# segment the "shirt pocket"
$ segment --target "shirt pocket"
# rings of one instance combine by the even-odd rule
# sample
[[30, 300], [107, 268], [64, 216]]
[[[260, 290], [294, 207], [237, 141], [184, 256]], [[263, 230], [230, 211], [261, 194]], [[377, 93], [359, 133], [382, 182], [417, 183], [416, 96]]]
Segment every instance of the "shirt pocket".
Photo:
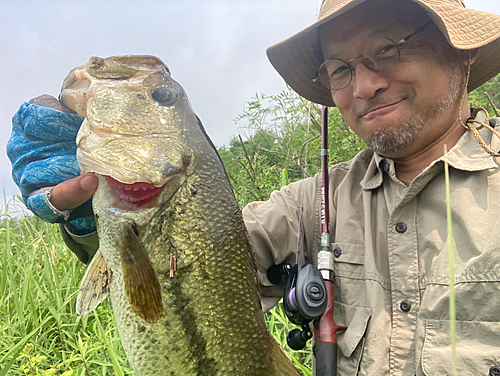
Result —
[[368, 308], [349, 305], [336, 301], [334, 303], [334, 319], [335, 323], [341, 326], [347, 326], [347, 330], [337, 333], [338, 343], [337, 372], [339, 375], [354, 376], [358, 374], [359, 365], [361, 360], [365, 342], [365, 335], [368, 323], [372, 315], [372, 310]]
[[365, 249], [364, 245], [348, 243], [331, 243], [331, 249], [335, 257], [334, 261], [335, 275], [341, 278], [360, 279], [364, 279], [365, 275], [365, 270], [364, 266], [365, 262]]
[[365, 254], [364, 246], [350, 243], [332, 243], [331, 248], [335, 256], [334, 262], [335, 282], [335, 296], [337, 300], [345, 304], [356, 306], [366, 306], [366, 292], [365, 269]]
[[[491, 367], [497, 365], [500, 360], [500, 322], [470, 321], [456, 321], [456, 366], [459, 375], [488, 375]], [[452, 364], [450, 330], [450, 322], [447, 320], [426, 320], [426, 326], [424, 343], [422, 355], [422, 367], [423, 371], [426, 376], [443, 375], [448, 375], [452, 373]]]

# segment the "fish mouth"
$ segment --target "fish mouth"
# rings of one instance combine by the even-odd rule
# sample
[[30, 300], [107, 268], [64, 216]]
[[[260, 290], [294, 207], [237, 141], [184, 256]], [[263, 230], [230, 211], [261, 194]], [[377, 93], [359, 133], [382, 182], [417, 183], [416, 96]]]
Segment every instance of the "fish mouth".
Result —
[[130, 184], [123, 183], [109, 176], [104, 176], [106, 181], [115, 192], [118, 198], [124, 202], [128, 206], [132, 208], [140, 208], [157, 199], [162, 190], [163, 186], [158, 187], [150, 183], [142, 182], [137, 182]]

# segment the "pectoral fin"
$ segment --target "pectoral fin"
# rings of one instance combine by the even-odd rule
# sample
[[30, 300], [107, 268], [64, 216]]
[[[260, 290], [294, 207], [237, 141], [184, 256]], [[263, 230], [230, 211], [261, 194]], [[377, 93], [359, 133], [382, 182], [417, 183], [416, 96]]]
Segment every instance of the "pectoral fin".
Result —
[[76, 312], [82, 317], [93, 310], [106, 298], [112, 278], [112, 273], [110, 269], [108, 269], [107, 263], [100, 250], [95, 255], [87, 268], [81, 283], [80, 286], [76, 304]]
[[124, 240], [120, 245], [121, 262], [126, 295], [130, 304], [136, 313], [146, 321], [152, 324], [156, 323], [162, 316], [163, 310], [161, 298], [161, 287], [146, 251], [139, 238], [138, 238], [131, 225], [126, 228]]

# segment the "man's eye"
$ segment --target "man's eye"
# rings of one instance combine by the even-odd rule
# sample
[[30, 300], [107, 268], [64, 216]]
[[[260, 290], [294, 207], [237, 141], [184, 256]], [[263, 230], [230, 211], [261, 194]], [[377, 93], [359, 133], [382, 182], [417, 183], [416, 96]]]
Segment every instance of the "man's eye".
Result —
[[393, 44], [387, 44], [378, 48], [375, 52], [375, 56], [380, 57], [384, 57], [390, 55], [394, 55], [392, 54], [396, 53], [396, 46]]
[[339, 75], [343, 73], [344, 73], [349, 70], [348, 66], [344, 64], [344, 65], [341, 66], [335, 69], [331, 74], [332, 77], [335, 76]]

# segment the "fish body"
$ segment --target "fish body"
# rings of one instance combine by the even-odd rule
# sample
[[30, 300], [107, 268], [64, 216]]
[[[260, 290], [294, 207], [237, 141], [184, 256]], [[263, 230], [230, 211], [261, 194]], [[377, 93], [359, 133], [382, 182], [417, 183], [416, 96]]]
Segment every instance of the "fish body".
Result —
[[181, 86], [171, 78], [168, 68], [159, 59], [149, 56], [121, 56], [103, 59], [93, 58], [86, 64], [72, 71], [64, 82], [61, 97], [62, 102], [86, 118], [77, 137], [78, 150], [77, 155], [82, 172], [95, 172], [99, 180], [99, 186], [93, 198], [93, 207], [98, 230], [99, 248], [84, 276], [77, 301], [77, 311], [83, 315], [95, 308], [109, 292], [120, 337], [130, 363], [138, 376], [173, 375], [258, 375], [275, 376], [300, 374], [280, 349], [265, 325], [256, 284], [252, 250], [242, 217], [219, 156], [193, 111]]

